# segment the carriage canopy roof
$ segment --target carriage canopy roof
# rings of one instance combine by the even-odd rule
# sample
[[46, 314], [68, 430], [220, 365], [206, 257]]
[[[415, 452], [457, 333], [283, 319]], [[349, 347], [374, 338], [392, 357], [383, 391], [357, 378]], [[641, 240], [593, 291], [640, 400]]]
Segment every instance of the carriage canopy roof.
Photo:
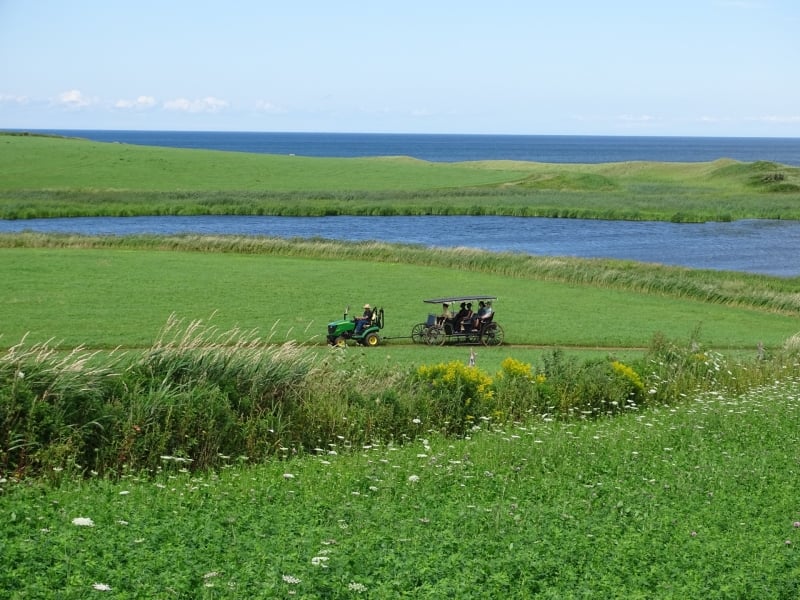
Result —
[[445, 303], [450, 304], [470, 301], [479, 300], [495, 300], [497, 297], [490, 295], [466, 295], [464, 296], [457, 296], [427, 299], [423, 302], [435, 304], [443, 304]]

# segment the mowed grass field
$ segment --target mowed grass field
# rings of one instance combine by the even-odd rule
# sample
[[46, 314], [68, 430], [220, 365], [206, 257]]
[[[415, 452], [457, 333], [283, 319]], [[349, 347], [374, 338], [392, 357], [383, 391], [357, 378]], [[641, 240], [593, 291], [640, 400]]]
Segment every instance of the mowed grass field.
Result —
[[13, 219], [60, 216], [194, 214], [309, 215], [389, 215], [464, 214], [688, 221], [729, 220], [745, 218], [800, 219], [800, 168], [767, 162], [743, 163], [724, 158], [710, 163], [669, 163], [635, 162], [583, 165], [504, 161], [433, 163], [405, 157], [320, 158], [134, 146], [65, 138], [0, 134], [0, 218]]
[[456, 294], [495, 294], [496, 319], [505, 330], [507, 348], [481, 348], [479, 354], [493, 364], [510, 355], [527, 361], [544, 347], [616, 352], [646, 348], [656, 333], [684, 341], [695, 336], [708, 347], [756, 353], [756, 346], [777, 347], [800, 330], [797, 316], [666, 295], [470, 271], [444, 267], [345, 259], [328, 259], [210, 252], [99, 248], [4, 248], [0, 253], [0, 269], [5, 283], [0, 289], [0, 346], [8, 348], [24, 338], [31, 343], [50, 340], [64, 347], [85, 346], [89, 348], [149, 347], [172, 314], [189, 321], [200, 319], [224, 331], [233, 328], [256, 331], [267, 342], [295, 340], [304, 344], [325, 346], [326, 323], [341, 317], [348, 305], [352, 315], [359, 314], [364, 303], [385, 308], [384, 344], [375, 349], [358, 349], [372, 360], [431, 361], [465, 357], [464, 348], [414, 346], [409, 338], [411, 327], [441, 309], [422, 300]]

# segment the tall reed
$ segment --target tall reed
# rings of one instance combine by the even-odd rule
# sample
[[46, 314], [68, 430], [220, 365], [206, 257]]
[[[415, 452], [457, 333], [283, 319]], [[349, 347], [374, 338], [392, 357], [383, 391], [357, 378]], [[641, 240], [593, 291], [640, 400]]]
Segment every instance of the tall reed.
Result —
[[797, 375], [800, 365], [796, 341], [788, 340], [786, 348], [743, 361], [705, 350], [693, 339], [681, 344], [657, 334], [644, 357], [626, 364], [612, 357], [580, 361], [555, 348], [536, 364], [525, 364], [508, 357], [494, 374], [457, 362], [421, 366], [413, 370], [391, 364], [367, 367], [346, 349], [330, 348], [318, 353], [291, 342], [276, 345], [260, 338], [255, 331], [221, 330], [200, 321], [187, 322], [172, 316], [151, 348], [137, 353], [87, 353], [79, 349], [64, 352], [49, 344], [26, 345], [24, 340], [0, 355], [0, 476], [45, 475], [57, 479], [60, 473], [118, 475], [131, 472], [156, 473], [165, 468], [209, 469], [240, 461], [261, 461], [306, 453], [327, 454], [374, 444], [403, 443], [433, 431], [462, 436], [481, 424], [607, 417], [652, 406], [678, 403], [702, 393], [738, 394], [761, 385]]
[[394, 244], [371, 241], [352, 242], [323, 239], [294, 239], [242, 236], [208, 236], [188, 235], [166, 236], [80, 236], [65, 234], [20, 233], [0, 236], [0, 247], [99, 248], [157, 249], [301, 257], [320, 259], [351, 260], [447, 267], [457, 263], [461, 270], [497, 274], [505, 276], [590, 285], [605, 288], [649, 293], [678, 298], [689, 298], [733, 306], [753, 308], [788, 315], [800, 315], [800, 294], [797, 290], [800, 277], [784, 278], [638, 263], [624, 260], [536, 256], [512, 253], [498, 253], [472, 248], [432, 248], [411, 244]]

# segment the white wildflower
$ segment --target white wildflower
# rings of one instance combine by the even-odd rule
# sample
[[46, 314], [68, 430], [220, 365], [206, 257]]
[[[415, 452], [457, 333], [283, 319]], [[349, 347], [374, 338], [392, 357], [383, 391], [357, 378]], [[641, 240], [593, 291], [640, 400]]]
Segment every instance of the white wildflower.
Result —
[[326, 564], [329, 559], [329, 557], [325, 556], [316, 556], [311, 559], [311, 564], [315, 566], [320, 566], [326, 568], [327, 568], [327, 564]]
[[408, 481], [411, 483], [415, 483], [419, 481], [419, 479], [420, 479], [418, 475], [411, 475], [408, 477]]
[[302, 583], [300, 579], [291, 575], [283, 575], [282, 578], [285, 583], [292, 584], [297, 584]]
[[101, 591], [111, 591], [112, 589], [109, 585], [102, 583], [95, 583], [91, 586], [96, 590]]
[[92, 527], [95, 525], [91, 518], [81, 517], [77, 517], [72, 519], [72, 524], [77, 526], [81, 526]]
[[348, 590], [351, 591], [357, 592], [359, 593], [364, 592], [368, 589], [367, 588], [364, 584], [357, 582], [350, 582], [348, 585]]
[[296, 478], [295, 477], [295, 475], [291, 473], [284, 473], [283, 476], [283, 478], [288, 480]]

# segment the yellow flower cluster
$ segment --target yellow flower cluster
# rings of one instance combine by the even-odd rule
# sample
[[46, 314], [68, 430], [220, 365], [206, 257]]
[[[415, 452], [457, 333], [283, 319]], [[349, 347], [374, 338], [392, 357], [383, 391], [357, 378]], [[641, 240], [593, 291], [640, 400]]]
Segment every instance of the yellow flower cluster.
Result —
[[613, 361], [611, 364], [613, 371], [617, 374], [630, 382], [636, 390], [640, 392], [644, 390], [644, 385], [639, 374], [630, 367], [619, 361]]
[[447, 363], [441, 363], [434, 365], [422, 365], [417, 370], [417, 375], [421, 378], [430, 382], [434, 387], [455, 390], [462, 387], [466, 400], [472, 398], [479, 401], [489, 400], [493, 395], [493, 379], [483, 371], [477, 368], [468, 366], [458, 361], [452, 361]]
[[533, 380], [533, 372], [532, 365], [518, 360], [511, 357], [508, 357], [502, 361], [499, 376], [504, 376], [510, 378], [521, 378], [529, 380]]

